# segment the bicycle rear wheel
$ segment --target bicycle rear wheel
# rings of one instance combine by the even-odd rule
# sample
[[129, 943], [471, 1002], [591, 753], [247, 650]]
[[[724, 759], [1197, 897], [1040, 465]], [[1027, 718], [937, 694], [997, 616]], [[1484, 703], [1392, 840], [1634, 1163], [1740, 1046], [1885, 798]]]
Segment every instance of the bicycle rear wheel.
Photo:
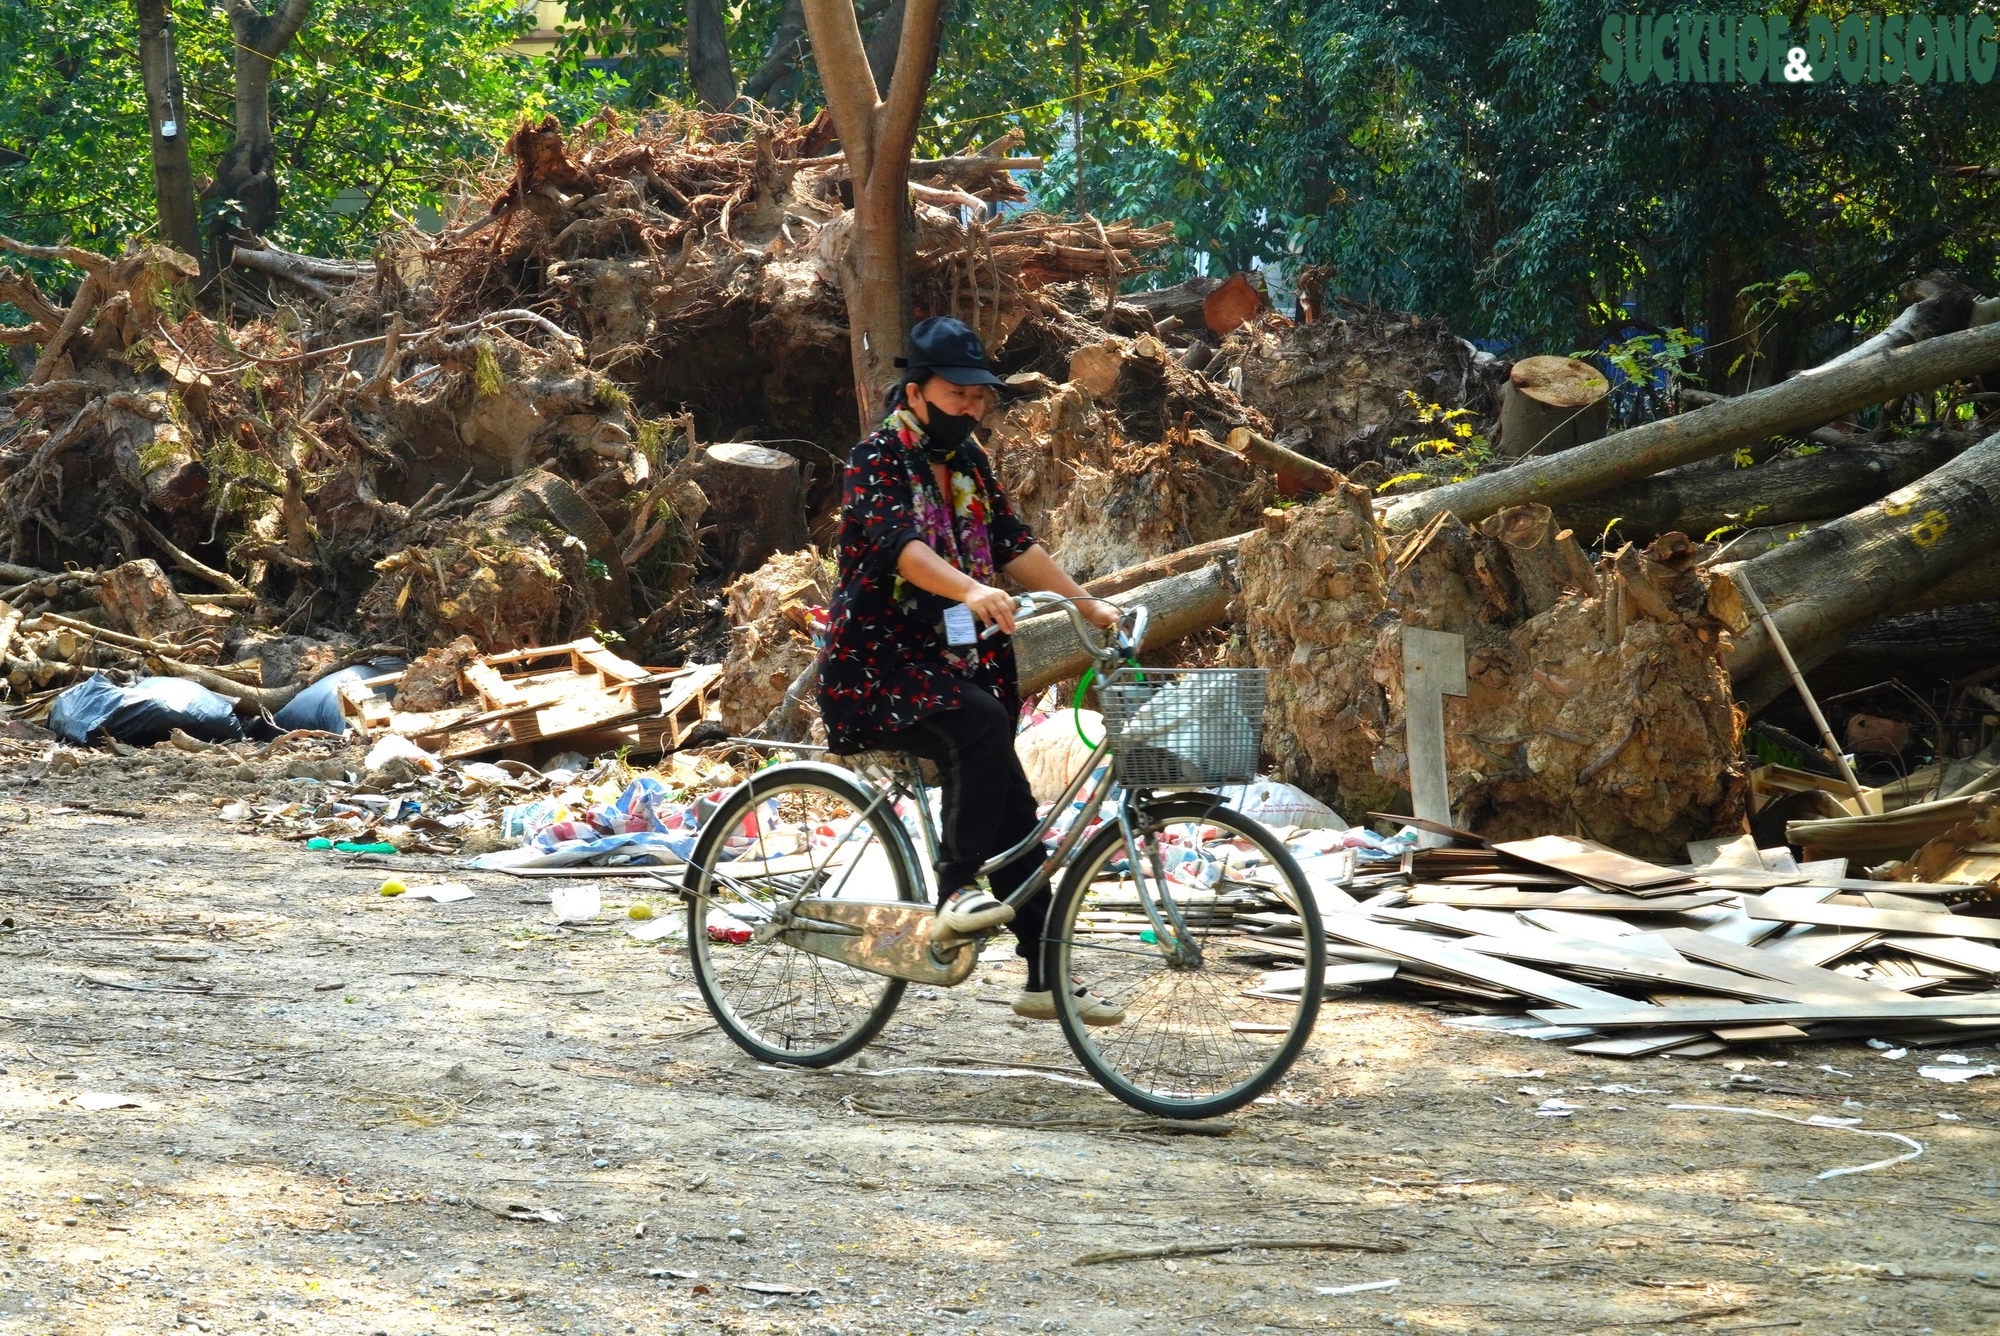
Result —
[[[1266, 827], [1209, 799], [1177, 798], [1143, 806], [1133, 828], [1146, 872], [1143, 890], [1158, 904], [1161, 864], [1168, 870], [1167, 889], [1200, 954], [1175, 963], [1141, 903], [1121, 830], [1111, 821], [1078, 852], [1051, 912], [1054, 978], [1075, 981], [1056, 990], [1059, 1017], [1072, 1050], [1087, 1069], [1118, 1099], [1158, 1117], [1201, 1118], [1231, 1112], [1262, 1094], [1288, 1070], [1308, 1041], [1320, 1007], [1326, 947], [1315, 900], [1294, 858]], [[1259, 987], [1272, 947], [1244, 934], [1267, 925], [1243, 917], [1260, 911], [1292, 915], [1300, 921], [1304, 985], [1295, 1001]], [[1124, 1008], [1124, 1020], [1114, 1025], [1090, 1027], [1076, 1013], [1075, 982]], [[1200, 886], [1199, 869], [1223, 874], [1213, 886]], [[1159, 905], [1159, 915], [1173, 933], [1173, 917]]]
[[883, 1028], [905, 992], [904, 982], [797, 949], [769, 932], [774, 914], [801, 895], [862, 900], [921, 900], [923, 886], [908, 838], [887, 796], [845, 771], [820, 763], [800, 762], [766, 768], [728, 793], [710, 818], [691, 856], [683, 884], [688, 904], [690, 958], [700, 990], [720, 1028], [745, 1051], [764, 1061], [812, 1067], [832, 1066], [863, 1048]]

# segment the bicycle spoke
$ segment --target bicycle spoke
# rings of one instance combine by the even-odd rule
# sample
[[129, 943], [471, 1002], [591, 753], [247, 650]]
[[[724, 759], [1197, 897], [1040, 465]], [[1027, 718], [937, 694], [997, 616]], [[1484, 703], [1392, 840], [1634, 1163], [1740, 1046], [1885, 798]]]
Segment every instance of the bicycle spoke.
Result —
[[794, 785], [764, 786], [753, 801], [746, 790], [724, 803], [713, 818], [730, 831], [744, 830], [735, 858], [711, 845], [701, 893], [689, 898], [690, 948], [714, 1009], [732, 1038], [764, 1057], [813, 1062], [852, 1047], [878, 1028], [900, 995], [901, 985], [885, 977], [797, 949], [781, 935], [764, 940], [728, 941], [743, 926], [754, 934], [787, 917], [806, 896], [894, 899], [907, 898], [896, 852], [883, 837], [884, 823], [895, 820], [883, 794], [865, 802], [848, 781], [802, 781]]
[[[1192, 897], [1175, 877], [1177, 859], [1206, 859], [1205, 848], [1249, 833], [1230, 829], [1230, 816], [1216, 813], [1198, 820], [1150, 822], [1136, 841], [1141, 856], [1131, 859], [1123, 838], [1095, 847], [1095, 867], [1079, 867], [1075, 874], [1087, 889], [1065, 903], [1066, 921], [1057, 926], [1070, 974], [1088, 989], [1124, 1008], [1122, 1022], [1071, 1035], [1080, 1057], [1118, 1092], [1179, 1105], [1234, 1106], [1260, 1089], [1289, 1061], [1290, 1041], [1316, 1010], [1317, 998], [1286, 1001], [1245, 996], [1264, 971], [1258, 961], [1271, 953], [1245, 934], [1259, 925], [1238, 919], [1290, 898], [1279, 892], [1216, 880], [1217, 891]], [[1153, 937], [1161, 920], [1200, 944], [1201, 961], [1174, 963], [1170, 950], [1133, 939], [1134, 928]], [[1220, 826], [1221, 841], [1204, 838]], [[1140, 897], [1155, 898], [1153, 914]], [[1123, 870], [1113, 873], [1110, 865], [1123, 859]]]

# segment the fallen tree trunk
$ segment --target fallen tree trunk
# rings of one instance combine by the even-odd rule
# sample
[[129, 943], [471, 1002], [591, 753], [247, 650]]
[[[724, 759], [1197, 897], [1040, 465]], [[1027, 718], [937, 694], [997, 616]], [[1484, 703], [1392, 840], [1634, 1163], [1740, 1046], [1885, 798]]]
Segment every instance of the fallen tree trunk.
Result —
[[[1771, 610], [1773, 619], [1802, 669], [1827, 660], [1857, 631], [1903, 601], [1913, 599], [1992, 547], [2000, 518], [2000, 433], [1995, 433], [1934, 472], [1876, 502], [1751, 561], [1717, 568], [1719, 572], [1750, 579]], [[1751, 626], [1736, 637], [1727, 661], [1738, 702], [1753, 714], [1790, 689], [1789, 679], [1761, 626]]]
[[1090, 580], [1082, 586], [1088, 594], [1106, 598], [1161, 579], [1205, 566], [1217, 560], [1233, 557], [1250, 533], [1242, 533], [1200, 544]]
[[[1226, 619], [1235, 584], [1231, 563], [1216, 561], [1197, 569], [1131, 588], [1108, 600], [1122, 607], [1142, 603], [1150, 609], [1144, 648], [1166, 644]], [[1027, 696], [1059, 681], [1080, 676], [1092, 661], [1078, 643], [1069, 615], [1061, 611], [1029, 618], [1019, 624], [1013, 638], [1021, 694]]]
[[1552, 506], [1775, 435], [1815, 427], [1852, 410], [2000, 368], [2000, 325], [1988, 325], [1868, 356], [1818, 375], [1797, 378], [1692, 412], [1651, 422], [1553, 456], [1530, 458], [1510, 467], [1401, 499], [1386, 510], [1383, 524], [1393, 532], [1409, 532], [1447, 511], [1470, 523], [1509, 506], [1537, 502]]
[[1843, 516], [1944, 465], [1978, 439], [1965, 433], [1938, 432], [1891, 444], [1828, 452], [1736, 470], [1714, 470], [1696, 465], [1668, 471], [1646, 481], [1599, 493], [1556, 508], [1564, 523], [1591, 541], [1613, 526], [1621, 539], [1643, 543], [1662, 533], [1678, 531], [1700, 539], [1720, 528], [1778, 525]]
[[1966, 328], [1974, 313], [1977, 296], [1959, 281], [1947, 275], [1937, 274], [1918, 282], [1915, 287], [1927, 295], [1908, 306], [1884, 329], [1853, 348], [1801, 373], [1805, 377], [1819, 376], [1879, 352], [1905, 346]]
[[2000, 601], [1986, 601], [1889, 616], [1854, 633], [1841, 648], [1818, 667], [1812, 684], [1816, 692], [1875, 682], [1900, 675], [1907, 680], [1915, 673], [1952, 678], [2000, 662]]
[[1205, 299], [1221, 285], [1220, 279], [1199, 276], [1173, 286], [1139, 293], [1121, 294], [1117, 299], [1120, 304], [1134, 306], [1146, 311], [1158, 322], [1172, 317], [1178, 317], [1184, 327], [1195, 328], [1201, 323]]

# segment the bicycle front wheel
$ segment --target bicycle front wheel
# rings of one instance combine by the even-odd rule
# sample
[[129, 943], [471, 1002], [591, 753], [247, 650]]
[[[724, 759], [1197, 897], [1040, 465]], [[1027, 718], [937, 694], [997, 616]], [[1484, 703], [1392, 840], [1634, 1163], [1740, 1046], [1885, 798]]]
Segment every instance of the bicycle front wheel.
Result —
[[920, 901], [923, 889], [911, 845], [887, 795], [840, 769], [815, 762], [776, 765], [758, 773], [726, 795], [703, 829], [685, 875], [690, 955], [698, 986], [721, 1029], [742, 1049], [763, 1061], [811, 1067], [831, 1066], [859, 1051], [882, 1029], [905, 993], [904, 982], [797, 949], [772, 930], [774, 918], [801, 897]]
[[[1236, 1110], [1262, 1094], [1288, 1070], [1308, 1041], [1320, 1007], [1326, 947], [1316, 903], [1296, 862], [1268, 828], [1207, 798], [1177, 798], [1142, 806], [1133, 829], [1145, 876], [1135, 879], [1122, 831], [1110, 821], [1080, 849], [1050, 915], [1053, 977], [1071, 982], [1055, 991], [1061, 1024], [1076, 1058], [1117, 1098], [1151, 1115], [1202, 1119]], [[1275, 913], [1297, 918], [1302, 935], [1304, 985], [1295, 1001], [1279, 990], [1258, 988], [1271, 947], [1246, 935], [1268, 924], [1246, 916]], [[1078, 1012], [1077, 984], [1124, 1009], [1116, 1024], [1089, 1025]], [[1139, 899], [1147, 895], [1172, 939], [1180, 929], [1162, 899], [1162, 885], [1197, 951], [1174, 952]]]

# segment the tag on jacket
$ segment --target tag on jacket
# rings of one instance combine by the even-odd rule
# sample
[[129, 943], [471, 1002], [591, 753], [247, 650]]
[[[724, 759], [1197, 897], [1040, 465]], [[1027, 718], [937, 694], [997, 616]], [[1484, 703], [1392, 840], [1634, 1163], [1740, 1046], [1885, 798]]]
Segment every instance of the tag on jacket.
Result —
[[947, 644], [952, 647], [968, 647], [978, 644], [978, 630], [975, 616], [970, 607], [962, 603], [946, 606], [943, 615], [943, 623]]

